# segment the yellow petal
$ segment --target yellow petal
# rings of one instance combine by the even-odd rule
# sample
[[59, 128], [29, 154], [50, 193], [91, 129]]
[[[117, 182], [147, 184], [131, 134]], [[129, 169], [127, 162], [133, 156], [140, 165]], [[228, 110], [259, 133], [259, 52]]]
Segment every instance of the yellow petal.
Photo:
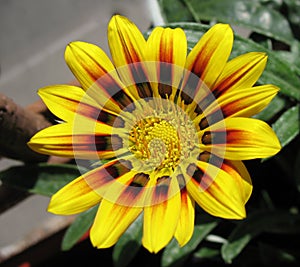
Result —
[[215, 96], [218, 96], [226, 91], [233, 90], [237, 88], [243, 88], [241, 87], [247, 88], [252, 86], [255, 84], [262, 73], [266, 65], [267, 60], [267, 56], [265, 53], [257, 52], [250, 52], [237, 57], [231, 60], [226, 64], [224, 69], [222, 73], [218, 79], [212, 90]]
[[146, 42], [141, 32], [134, 23], [129, 20], [125, 17], [118, 15], [114, 15], [110, 21], [108, 27], [108, 36], [109, 46], [114, 63], [116, 67], [122, 66], [128, 64], [142, 61], [144, 58], [144, 51], [146, 44]]
[[[130, 169], [122, 162], [115, 159], [107, 163], [84, 174], [61, 189], [52, 197], [49, 208], [49, 211], [59, 214], [73, 214], [84, 210], [99, 202], [106, 193], [115, 184], [125, 184], [132, 179], [133, 174], [132, 174]], [[123, 188], [127, 188], [125, 185]]]
[[105, 107], [109, 110], [119, 113], [122, 108], [132, 103], [134, 98], [132, 95], [119, 79], [118, 74], [110, 60], [104, 52], [98, 47], [92, 44], [81, 42], [72, 42], [67, 47], [65, 53], [65, 58], [68, 65], [75, 76], [81, 84], [84, 90], [96, 101], [103, 107]]
[[118, 154], [118, 149], [121, 154], [125, 149], [123, 147], [121, 138], [116, 135], [111, 136], [111, 131], [112, 127], [103, 123], [85, 119], [80, 120], [77, 126], [69, 123], [64, 123], [55, 125], [42, 130], [33, 136], [28, 143], [31, 149], [40, 153], [45, 154], [65, 157], [87, 159], [98, 159], [101, 157], [109, 158]]
[[77, 41], [71, 43], [66, 47], [65, 54], [65, 58], [66, 62], [73, 73], [82, 86], [83, 86], [84, 90], [88, 90], [96, 81], [104, 75], [114, 70], [114, 66], [104, 51], [96, 45], [84, 42]]
[[[152, 32], [147, 40], [146, 55], [146, 61], [154, 62], [151, 64], [146, 64], [155, 69], [153, 77], [151, 77], [151, 81], [155, 81], [152, 85], [155, 96], [159, 95], [165, 99], [167, 94], [169, 99], [174, 97], [177, 89], [181, 80], [186, 59], [187, 49], [187, 43], [185, 34], [183, 30], [179, 28], [174, 29], [157, 27]], [[152, 65], [156, 62], [158, 63], [153, 66]]]
[[87, 95], [83, 89], [75, 86], [67, 85], [52, 85], [54, 86], [49, 86], [39, 89], [38, 93], [39, 95], [52, 113], [61, 119], [65, 121], [72, 122], [77, 113], [78, 113], [88, 118], [94, 119], [98, 118], [100, 111], [101, 107], [91, 98]]
[[181, 191], [181, 208], [180, 215], [177, 227], [176, 228], [175, 235], [174, 235], [178, 242], [180, 246], [184, 246], [191, 238], [193, 234], [194, 228], [195, 212], [194, 201], [189, 195], [185, 187]]
[[272, 156], [279, 152], [281, 148], [279, 141], [276, 135], [269, 125], [262, 121], [251, 118], [241, 118], [231, 117], [210, 126], [207, 130], [203, 131], [201, 139], [203, 145], [201, 147], [205, 150], [219, 156], [219, 157], [231, 160], [245, 160]]
[[113, 61], [117, 69], [119, 75], [124, 85], [129, 88], [132, 95], [137, 99], [140, 97], [147, 97], [152, 96], [151, 88], [147, 84], [148, 78], [145, 67], [142, 62], [143, 62], [145, 58], [144, 53], [146, 45], [146, 42], [142, 34], [135, 24], [123, 16], [115, 15], [110, 21], [108, 27], [108, 38], [109, 46]]
[[142, 211], [142, 208], [136, 207], [125, 206], [112, 203], [106, 200], [102, 200], [92, 227], [90, 233], [91, 241], [94, 247], [101, 248], [105, 248], [113, 246], [117, 242], [119, 238], [126, 230], [135, 219], [139, 216]]
[[187, 169], [187, 173], [193, 177], [187, 183], [187, 190], [194, 200], [207, 212], [214, 216], [231, 219], [241, 219], [246, 216], [245, 209], [245, 192], [243, 179], [239, 176], [240, 175], [228, 166], [224, 170], [217, 167], [206, 162], [198, 161], [196, 165], [188, 167], [192, 170]]
[[84, 211], [92, 207], [97, 204], [101, 202], [101, 196], [95, 192], [95, 190], [86, 182], [85, 178], [82, 176], [77, 178], [70, 183], [65, 186], [52, 196], [50, 203], [48, 207], [48, 211], [55, 214], [65, 215], [69, 215], [79, 213]]
[[[180, 194], [180, 190], [176, 179], [166, 178], [161, 178], [161, 184], [157, 185], [153, 190], [153, 194], [148, 197], [152, 197], [153, 203], [159, 203], [154, 205], [145, 207], [144, 212], [144, 218], [143, 241], [142, 239], [143, 246], [151, 252], [157, 253], [159, 251], [168, 244], [174, 235], [177, 226], [180, 213], [181, 203]], [[160, 203], [161, 199], [168, 199], [163, 202]]]
[[230, 174], [232, 176], [237, 178], [235, 179], [239, 179], [241, 178], [242, 183], [241, 190], [243, 193], [242, 198], [244, 201], [244, 205], [248, 201], [251, 195], [253, 187], [252, 184], [251, 178], [246, 167], [245, 166], [242, 161], [231, 161], [225, 160], [223, 166], [222, 164], [222, 169]]
[[217, 24], [210, 29], [210, 30], [206, 32], [195, 46], [188, 55], [186, 63], [186, 69], [197, 75], [200, 79], [200, 80], [204, 82], [208, 88], [211, 88], [216, 81], [219, 76], [222, 72], [226, 63], [231, 52], [233, 41], [233, 34], [232, 30], [229, 25], [225, 24]]
[[[246, 88], [239, 88], [228, 91], [223, 94], [215, 101], [208, 107], [205, 110], [200, 116], [201, 117], [205, 116], [210, 125], [218, 121], [218, 119], [221, 119], [221, 112], [224, 117], [250, 117], [257, 114], [261, 111], [267, 106], [277, 93], [279, 89], [275, 86], [271, 85], [264, 85], [260, 86]], [[203, 124], [202, 128], [200, 124], [200, 129], [204, 129]]]

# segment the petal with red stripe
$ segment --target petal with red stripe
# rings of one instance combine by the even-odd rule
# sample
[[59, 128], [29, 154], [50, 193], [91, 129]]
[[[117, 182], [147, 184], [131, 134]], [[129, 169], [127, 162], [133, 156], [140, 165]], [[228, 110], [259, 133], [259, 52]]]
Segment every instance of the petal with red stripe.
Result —
[[86, 92], [103, 107], [105, 107], [115, 112], [119, 113], [120, 109], [122, 109], [133, 102], [135, 98], [119, 79], [118, 75], [113, 65], [107, 55], [97, 46], [92, 44], [76, 41], [78, 42], [73, 42], [68, 45], [65, 52], [65, 59], [69, 67]]
[[218, 78], [215, 84], [212, 89], [216, 98], [225, 92], [233, 90], [237, 88], [249, 88], [255, 84], [262, 73], [266, 65], [267, 61], [267, 56], [265, 53], [257, 52], [251, 52], [239, 56], [231, 60], [226, 64], [224, 69], [222, 73]]
[[247, 118], [231, 117], [212, 125], [200, 133], [201, 137], [201, 148], [206, 151], [213, 153], [222, 158], [233, 160], [245, 160], [259, 158], [263, 158], [275, 155], [282, 148], [276, 135], [269, 125], [262, 121], [251, 118]]
[[190, 196], [187, 191], [186, 187], [185, 187], [181, 189], [181, 206], [180, 215], [176, 229], [174, 235], [180, 246], [184, 246], [191, 238], [194, 231], [195, 216], [195, 212], [194, 201]]
[[231, 219], [241, 219], [246, 216], [245, 207], [245, 192], [243, 179], [228, 164], [224, 170], [217, 167], [206, 162], [198, 161], [197, 164], [191, 164], [187, 169], [187, 174], [191, 177], [186, 186], [189, 193], [194, 200], [207, 212], [214, 216]]
[[183, 74], [187, 51], [187, 43], [185, 34], [183, 30], [179, 28], [173, 29], [168, 28], [156, 27], [151, 33], [147, 41], [146, 52], [146, 60], [150, 62], [146, 66], [155, 70], [148, 72], [154, 75], [151, 78], [153, 90], [155, 95], [159, 95], [164, 98], [167, 96], [172, 99], [174, 98]]
[[151, 192], [148, 197], [151, 199], [152, 203], [157, 203], [150, 206], [144, 207], [144, 225], [143, 238], [142, 242], [144, 247], [148, 249], [151, 252], [157, 253], [159, 251], [168, 244], [174, 235], [178, 222], [180, 214], [181, 204], [180, 189], [178, 183], [176, 179], [165, 176], [157, 179], [157, 183]]
[[149, 78], [143, 61], [145, 60], [145, 54], [146, 40], [141, 32], [133, 22], [124, 17], [116, 14], [110, 21], [108, 27], [108, 36], [109, 46], [113, 61], [123, 83], [136, 98], [152, 97], [152, 91], [151, 86], [149, 83]]
[[[200, 78], [200, 82], [204, 82], [207, 87], [210, 88], [212, 87], [222, 72], [225, 66], [229, 56], [231, 52], [233, 41], [233, 34], [232, 30], [229, 25], [225, 24], [217, 24], [206, 32], [195, 46], [187, 56], [186, 65], [186, 69], [188, 70]], [[188, 79], [190, 75], [189, 72], [184, 79], [183, 86], [183, 90], [188, 90], [184, 87], [188, 86]], [[194, 85], [192, 87], [196, 88]]]
[[40, 153], [64, 157], [88, 159], [111, 158], [126, 152], [128, 148], [123, 148], [123, 142], [121, 137], [116, 134], [111, 135], [111, 127], [105, 124], [95, 122], [91, 123], [87, 123], [87, 120], [82, 120], [86, 122], [76, 129], [71, 123], [64, 123], [55, 125], [42, 130], [32, 137], [28, 144], [32, 149]]

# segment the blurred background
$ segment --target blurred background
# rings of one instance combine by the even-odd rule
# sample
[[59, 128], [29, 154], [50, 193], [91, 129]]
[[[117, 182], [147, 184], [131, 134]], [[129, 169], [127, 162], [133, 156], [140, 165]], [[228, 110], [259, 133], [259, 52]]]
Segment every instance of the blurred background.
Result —
[[[67, 83], [75, 79], [64, 61], [64, 54], [65, 46], [72, 41], [79, 40], [97, 44], [109, 54], [107, 42], [107, 24], [113, 14], [118, 13], [126, 16], [136, 23], [143, 32], [151, 26], [151, 19], [149, 9], [152, 1], [130, 0], [50, 0], [1, 0], [0, 5], [0, 66], [1, 70], [0, 79], [0, 92], [14, 100], [14, 102], [24, 107], [38, 100], [37, 90], [41, 87], [52, 84]], [[41, 230], [36, 228], [44, 222], [53, 222], [57, 224], [61, 223], [59, 218], [46, 212], [49, 198], [36, 195], [29, 198], [0, 215], [0, 252], [12, 249], [11, 245], [24, 239], [31, 238], [33, 232], [37, 232]], [[10, 166], [18, 164], [15, 160], [0, 159], [0, 171]]]

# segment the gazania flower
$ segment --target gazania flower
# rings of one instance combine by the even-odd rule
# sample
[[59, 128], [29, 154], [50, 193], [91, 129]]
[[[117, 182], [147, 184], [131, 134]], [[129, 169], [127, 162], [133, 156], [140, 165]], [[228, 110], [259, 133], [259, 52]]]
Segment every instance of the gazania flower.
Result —
[[98, 46], [82, 42], [72, 42], [66, 47], [65, 57], [67, 64], [83, 88], [67, 85], [55, 85], [40, 89], [39, 94], [49, 108], [61, 121], [57, 124], [39, 132], [28, 142], [31, 148], [41, 153], [72, 158], [93, 160], [92, 169], [65, 186], [51, 197], [49, 211], [56, 214], [73, 214], [82, 212], [100, 203], [99, 208], [90, 232], [92, 244], [99, 248], [111, 247], [138, 216], [143, 216], [143, 245], [151, 252], [157, 252], [167, 245], [174, 236], [182, 247], [190, 240], [194, 229], [195, 203], [211, 215], [231, 219], [241, 219], [246, 216], [245, 205], [252, 191], [251, 179], [241, 160], [269, 157], [280, 151], [279, 141], [270, 127], [264, 122], [250, 117], [261, 111], [277, 93], [278, 89], [272, 85], [254, 86], [265, 67], [267, 59], [266, 54], [251, 52], [229, 60], [233, 42], [233, 33], [229, 25], [217, 24], [207, 31], [192, 50], [188, 54], [186, 37], [183, 30], [157, 27], [152, 32], [147, 40], [133, 23], [118, 14], [112, 18], [108, 26], [108, 38], [112, 62]]

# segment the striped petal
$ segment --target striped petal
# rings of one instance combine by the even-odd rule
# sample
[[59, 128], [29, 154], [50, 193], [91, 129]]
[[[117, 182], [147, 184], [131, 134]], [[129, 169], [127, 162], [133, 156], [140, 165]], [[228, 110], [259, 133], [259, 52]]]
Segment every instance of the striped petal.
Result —
[[112, 63], [104, 51], [96, 45], [84, 42], [77, 41], [71, 43], [66, 47], [65, 54], [65, 59], [67, 64], [74, 75], [83, 87], [87, 91], [98, 79], [110, 72], [114, 71], [114, 67]]
[[225, 91], [232, 90], [239, 88], [249, 88], [255, 84], [262, 73], [266, 65], [267, 60], [267, 56], [265, 53], [257, 52], [250, 52], [237, 57], [228, 62], [225, 67], [222, 73], [218, 79], [212, 90], [215, 96], [219, 96], [225, 92]]
[[194, 230], [195, 212], [194, 201], [189, 195], [186, 188], [184, 187], [181, 191], [181, 208], [180, 215], [177, 227], [176, 228], [175, 235], [174, 235], [178, 242], [180, 246], [184, 246], [191, 238]]
[[[136, 172], [131, 170], [123, 176], [122, 181], [118, 180], [118, 183], [113, 183], [107, 188], [106, 192], [103, 196], [103, 200], [100, 206], [90, 233], [92, 244], [99, 248], [105, 248], [114, 245], [129, 226], [140, 214], [143, 210], [145, 194], [147, 190], [146, 186], [149, 180], [149, 176], [145, 174]], [[121, 187], [120, 184], [126, 185]]]
[[225, 24], [217, 24], [206, 32], [195, 46], [188, 55], [186, 62], [186, 69], [190, 71], [199, 77], [201, 81], [205, 83], [207, 87], [211, 88], [214, 84], [219, 76], [222, 72], [225, 66], [229, 56], [231, 52], [233, 41], [233, 34], [232, 30], [229, 25]]
[[144, 51], [146, 46], [146, 41], [143, 35], [134, 23], [124, 17], [116, 14], [110, 21], [108, 27], [108, 38], [109, 46], [113, 61], [116, 67], [122, 81], [126, 87], [129, 87], [130, 91], [137, 99], [140, 97], [148, 97], [152, 96], [152, 91], [150, 86], [148, 83], [148, 76], [144, 64], [142, 63], [145, 59]]
[[105, 107], [117, 113], [122, 109], [132, 103], [134, 98], [124, 85], [120, 81], [114, 66], [103, 50], [102, 50], [97, 46], [89, 43], [79, 42], [73, 42], [68, 45], [65, 52], [65, 59], [69, 67], [82, 86], [85, 91], [103, 107]]
[[181, 204], [180, 191], [177, 180], [169, 177], [163, 177], [158, 180], [157, 184], [154, 188], [152, 195], [148, 195], [151, 197], [153, 203], [159, 203], [152, 206], [148, 206], [144, 208], [144, 223], [143, 238], [142, 242], [144, 247], [148, 249], [151, 252], [157, 253], [159, 251], [168, 244], [174, 235], [178, 222], [180, 214]]
[[88, 119], [99, 120], [112, 126], [118, 116], [109, 113], [102, 109], [100, 105], [88, 95], [87, 95], [83, 89], [75, 86], [65, 85], [54, 85], [52, 86], [45, 87], [39, 90], [39, 95], [52, 113], [61, 119], [68, 122], [72, 122], [76, 116], [81, 115]]
[[189, 193], [198, 204], [207, 212], [214, 216], [231, 219], [240, 219], [245, 218], [246, 214], [244, 205], [245, 203], [246, 190], [244, 186], [243, 178], [229, 165], [223, 166], [221, 169], [206, 162], [198, 161], [197, 164], [192, 164], [188, 167], [187, 172], [192, 178], [187, 183], [187, 189]]
[[187, 49], [187, 43], [185, 34], [183, 30], [179, 28], [174, 29], [157, 27], [152, 32], [147, 40], [146, 55], [146, 60], [157, 64], [148, 64], [155, 69], [149, 72], [155, 74], [151, 78], [152, 83], [152, 87], [154, 91], [154, 95], [159, 95], [164, 98], [167, 97], [173, 99], [176, 93], [178, 87], [181, 80], [186, 59]]
[[58, 214], [74, 214], [85, 210], [100, 202], [102, 197], [111, 185], [118, 181], [118, 183], [123, 184], [132, 178], [131, 172], [125, 162], [121, 162], [117, 160], [113, 160], [84, 174], [61, 189], [51, 198], [50, 204], [48, 210], [51, 212]]
[[199, 123], [199, 128], [203, 130], [210, 124], [211, 125], [217, 122], [225, 117], [250, 117], [257, 114], [261, 111], [267, 106], [277, 93], [279, 89], [275, 86], [271, 85], [264, 85], [253, 87], [234, 90], [234, 89], [221, 95], [217, 100], [212, 102], [212, 104], [203, 111], [195, 120], [196, 123]]
[[123, 147], [123, 141], [117, 134], [111, 135], [111, 127], [105, 124], [99, 123], [87, 123], [87, 120], [82, 120], [82, 122], [77, 128], [73, 125], [68, 123], [64, 123], [52, 126], [42, 130], [32, 137], [28, 144], [30, 148], [40, 153], [64, 157], [74, 158], [89, 159], [110, 158], [127, 151], [127, 149]]
[[225, 160], [222, 165], [222, 169], [226, 172], [237, 179], [243, 178], [241, 180], [242, 183], [241, 190], [243, 194], [242, 197], [244, 204], [246, 204], [250, 197], [253, 189], [251, 178], [249, 173], [246, 167], [242, 161], [233, 161]]
[[103, 200], [101, 203], [92, 227], [90, 233], [91, 242], [95, 247], [100, 248], [106, 248], [112, 246], [117, 242], [119, 238], [126, 230], [135, 219], [139, 216], [143, 209], [139, 207], [126, 206], [113, 203], [106, 200]]
[[269, 125], [262, 121], [251, 118], [240, 118], [232, 117], [214, 124], [201, 133], [202, 149], [215, 154], [220, 157], [231, 160], [245, 160], [272, 156], [279, 152], [281, 147], [278, 139], [276, 135]]
[[[92, 207], [100, 202], [102, 198], [90, 185], [92, 179], [89, 178], [89, 184], [84, 176], [80, 176], [65, 186], [52, 196], [48, 207], [48, 211], [55, 214], [67, 215], [76, 214], [84, 211]], [[95, 176], [94, 174], [98, 172], [98, 170], [94, 170], [89, 173], [87, 177], [91, 177], [95, 180]]]

